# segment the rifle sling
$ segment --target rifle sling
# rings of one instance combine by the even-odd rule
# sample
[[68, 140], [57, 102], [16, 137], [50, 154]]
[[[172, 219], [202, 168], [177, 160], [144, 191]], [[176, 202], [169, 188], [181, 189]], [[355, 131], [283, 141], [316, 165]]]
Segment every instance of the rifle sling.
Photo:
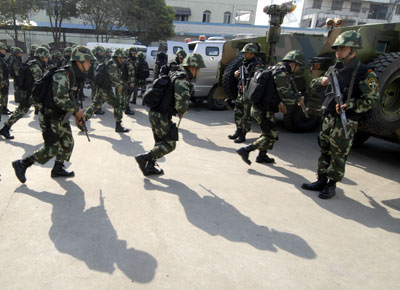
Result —
[[347, 104], [349, 103], [353, 90], [356, 76], [359, 68], [360, 66], [360, 62], [358, 61], [357, 65], [354, 71], [353, 71], [350, 84], [347, 96], [346, 103]]

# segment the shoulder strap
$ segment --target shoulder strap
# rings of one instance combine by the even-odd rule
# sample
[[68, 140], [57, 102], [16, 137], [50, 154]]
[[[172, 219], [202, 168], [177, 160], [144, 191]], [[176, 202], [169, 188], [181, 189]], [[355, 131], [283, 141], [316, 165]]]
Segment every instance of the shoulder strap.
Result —
[[359, 60], [357, 64], [357, 65], [354, 71], [353, 71], [350, 84], [347, 96], [346, 103], [349, 103], [351, 96], [353, 92], [354, 85], [356, 76], [358, 71], [361, 64]]

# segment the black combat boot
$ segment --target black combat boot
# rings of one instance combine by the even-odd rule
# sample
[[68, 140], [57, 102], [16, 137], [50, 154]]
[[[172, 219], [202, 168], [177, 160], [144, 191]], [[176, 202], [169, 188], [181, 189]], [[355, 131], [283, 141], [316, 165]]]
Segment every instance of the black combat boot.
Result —
[[267, 155], [267, 151], [262, 150], [264, 151], [259, 151], [259, 155], [257, 156], [256, 161], [258, 163], [273, 163], [276, 161], [272, 158], [271, 158]]
[[329, 199], [335, 196], [336, 181], [331, 179], [329, 181], [324, 188], [319, 194], [318, 197], [322, 199]]
[[244, 162], [245, 162], [249, 165], [251, 165], [251, 162], [248, 157], [249, 157], [249, 153], [254, 150], [255, 150], [254, 146], [251, 144], [249, 145], [241, 148], [237, 150], [237, 153], [240, 155]]
[[63, 162], [55, 161], [54, 167], [53, 168], [51, 172], [51, 176], [52, 178], [61, 177], [74, 177], [75, 175], [73, 171], [69, 172], [64, 169], [64, 165]]
[[154, 175], [160, 175], [164, 173], [163, 169], [159, 168], [157, 163], [153, 159], [149, 161], [148, 162], [145, 169], [145, 176]]
[[9, 110], [8, 109], [7, 107], [3, 107], [2, 110], [1, 114], [4, 115], [9, 115], [13, 113]]
[[239, 137], [240, 133], [241, 133], [241, 129], [239, 128], [238, 127], [233, 135], [228, 135], [228, 138], [234, 140]]
[[9, 139], [14, 139], [14, 136], [10, 135], [10, 127], [6, 125], [4, 125], [2, 129], [0, 131], [0, 136], [1, 134], [4, 138]]
[[97, 115], [103, 115], [106, 113], [100, 108], [94, 113]]
[[324, 189], [328, 182], [328, 180], [326, 176], [324, 175], [318, 174], [318, 179], [316, 182], [310, 183], [303, 183], [301, 187], [304, 189], [314, 191], [320, 191]]
[[26, 181], [25, 172], [26, 174], [26, 169], [31, 166], [34, 162], [30, 160], [30, 158], [29, 157], [22, 160], [17, 160], [11, 163], [15, 171], [15, 173], [18, 179], [21, 183], [25, 183]]
[[144, 175], [146, 176], [146, 169], [147, 165], [153, 158], [152, 152], [150, 150], [150, 152], [143, 154], [135, 156], [135, 159], [139, 166], [139, 167], [143, 174]]
[[121, 122], [116, 122], [116, 126], [115, 131], [120, 133], [124, 133], [129, 132], [129, 129], [125, 129], [127, 128], [122, 127]]
[[236, 140], [234, 140], [234, 143], [244, 143], [246, 140], [245, 135], [246, 137], [247, 132], [243, 130], [242, 130]]
[[128, 107], [125, 111], [125, 114], [128, 115], [133, 115], [136, 113]]

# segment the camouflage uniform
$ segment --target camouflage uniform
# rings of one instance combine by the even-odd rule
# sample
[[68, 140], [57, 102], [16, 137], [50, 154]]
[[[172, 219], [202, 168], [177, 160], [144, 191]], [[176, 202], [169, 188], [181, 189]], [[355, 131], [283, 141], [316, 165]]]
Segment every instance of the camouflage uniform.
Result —
[[188, 68], [189, 67], [199, 69], [205, 67], [202, 55], [194, 53], [185, 59], [182, 65], [185, 69], [172, 72], [169, 75], [173, 83], [173, 99], [167, 112], [162, 112], [157, 110], [151, 109], [149, 113], [149, 118], [152, 128], [155, 144], [152, 150], [148, 153], [136, 156], [136, 160], [138, 163], [140, 168], [144, 175], [158, 174], [162, 174], [163, 170], [155, 167], [156, 163], [156, 160], [175, 150], [178, 137], [178, 129], [172, 121], [172, 116], [177, 114], [181, 119], [187, 111], [191, 87], [190, 80], [194, 77]]
[[[243, 68], [245, 75], [245, 88], [243, 88], [242, 83], [242, 79], [244, 76], [240, 75], [238, 81], [239, 92], [235, 102], [234, 114], [234, 118], [236, 126], [236, 130], [235, 134], [228, 137], [231, 139], [236, 139], [234, 143], [241, 143], [245, 141], [245, 137], [246, 133], [250, 131], [252, 122], [251, 117], [251, 101], [249, 97], [243, 94], [243, 90], [248, 88], [248, 84], [256, 71], [264, 67], [262, 63], [255, 55], [252, 59], [248, 59], [244, 58], [243, 63]], [[243, 48], [242, 52], [256, 54], [258, 51], [257, 45], [250, 43]]]
[[135, 65], [135, 79], [134, 94], [133, 98], [136, 99], [138, 95], [138, 91], [140, 88], [142, 95], [146, 88], [146, 79], [139, 79], [137, 76], [138, 64], [140, 60], [145, 61], [145, 54], [144, 56], [143, 52], [139, 52], [137, 56], [137, 61]]
[[[56, 161], [51, 174], [52, 177], [73, 177], [74, 173], [63, 170], [63, 162], [70, 160], [74, 144], [71, 128], [67, 116], [78, 113], [79, 107], [75, 97], [70, 94], [71, 88], [84, 81], [85, 76], [73, 62], [69, 69], [57, 71], [52, 77], [51, 83], [53, 91], [54, 108], [44, 107], [40, 110], [39, 121], [43, 136], [44, 141], [44, 145], [29, 156], [22, 160], [13, 161], [13, 166], [18, 179], [24, 183], [26, 179], [25, 172], [27, 168], [36, 162], [44, 164], [54, 157], [56, 157]], [[89, 49], [84, 46], [77, 46], [72, 53], [72, 61], [84, 61], [94, 58]]]
[[[91, 94], [92, 100], [94, 103], [98, 89], [94, 81], [94, 75], [98, 66], [101, 64], [106, 61], [105, 52], [105, 50], [103, 46], [97, 45], [92, 51], [95, 56], [95, 60], [93, 62], [92, 60], [92, 65], [88, 74], [88, 78], [90, 83], [91, 89]], [[100, 115], [104, 114], [104, 111], [102, 111], [101, 106], [100, 107], [95, 113]]]
[[[0, 134], [4, 136], [5, 138], [9, 139], [13, 139], [14, 137], [10, 135], [9, 131], [12, 126], [20, 119], [26, 115], [33, 103], [31, 91], [26, 91], [28, 92], [24, 92], [24, 97], [18, 107], [9, 118], [5, 123], [3, 128], [0, 130]], [[46, 57], [50, 57], [50, 54], [47, 49], [41, 47], [36, 50], [35, 55], [35, 59], [28, 62], [29, 69], [32, 74], [34, 82], [35, 82], [41, 79], [45, 70], [46, 64], [43, 60], [45, 56]], [[40, 104], [35, 104], [36, 110], [38, 112], [40, 108]]]
[[[0, 53], [0, 107], [1, 111], [0, 116], [0, 121], [1, 119], [1, 114], [6, 114], [8, 116], [9, 112], [7, 108], [8, 102], [9, 78], [9, 72], [7, 64], [5, 58], [5, 53], [1, 52]], [[5, 44], [1, 43], [0, 44], [0, 50], [4, 50], [5, 51], [7, 48]]]
[[52, 52], [52, 57], [51, 62], [52, 60], [53, 65], [55, 65], [55, 67], [60, 68], [63, 64], [64, 60], [63, 55], [59, 50], [56, 50]]
[[167, 64], [167, 55], [165, 54], [166, 53], [161, 51], [157, 53], [157, 56], [154, 69], [154, 79], [158, 78], [158, 77], [160, 73], [161, 67]]
[[[95, 97], [92, 104], [88, 107], [84, 115], [87, 120], [91, 118], [96, 111], [100, 108], [102, 104], [106, 101], [114, 108], [114, 118], [116, 122], [116, 132], [127, 132], [126, 130], [120, 131], [117, 129], [121, 129], [122, 113], [122, 107], [120, 93], [122, 90], [121, 73], [120, 69], [121, 63], [119, 63], [117, 59], [118, 57], [123, 58], [123, 53], [122, 49], [116, 49], [111, 60], [107, 61], [107, 66], [106, 71], [110, 78], [111, 84], [109, 88], [98, 87]], [[116, 88], [117, 92], [118, 93], [114, 93], [112, 86]]]
[[14, 78], [14, 99], [16, 103], [20, 103], [22, 99], [24, 99], [25, 95], [24, 91], [20, 90], [18, 86], [16, 86], [16, 78], [19, 74], [19, 69], [21, 68], [22, 64], [22, 53], [23, 53], [22, 49], [16, 47], [12, 49], [12, 54], [9, 59], [9, 62], [10, 70], [14, 72], [15, 76], [11, 76]]
[[169, 61], [168, 68], [168, 72], [171, 72], [179, 70], [183, 61], [187, 55], [185, 51], [181, 49], [179, 49], [176, 53], [176, 58], [170, 62]]
[[[261, 129], [262, 133], [258, 139], [249, 146], [240, 148], [237, 152], [248, 165], [252, 164], [248, 158], [250, 152], [258, 149], [260, 152], [255, 162], [262, 163], [273, 163], [275, 159], [267, 157], [267, 151], [273, 149], [273, 145], [278, 139], [278, 128], [274, 113], [280, 111], [276, 104], [267, 108], [269, 109], [263, 110], [259, 109], [254, 103], [251, 109], [251, 115], [257, 122]], [[281, 106], [285, 106], [294, 105], [296, 102], [296, 92], [291, 82], [290, 74], [293, 73], [290, 65], [290, 61], [296, 63], [301, 66], [304, 62], [304, 56], [298, 51], [291, 51], [283, 58], [283, 62], [278, 63], [273, 69], [273, 80], [279, 100]]]
[[[122, 75], [127, 79], [123, 79], [123, 84], [122, 103], [122, 107], [126, 114], [131, 115], [135, 113], [129, 109], [129, 103], [132, 92], [134, 92], [135, 80], [135, 66], [137, 49], [134, 47], [132, 47], [128, 49], [128, 56], [123, 65], [123, 70], [124, 72], [125, 69], [126, 76], [122, 71]], [[134, 96], [133, 103], [136, 104], [136, 99]]]
[[[349, 138], [346, 138], [340, 115], [336, 111], [336, 100], [328, 97], [324, 101], [325, 106], [322, 120], [322, 124], [318, 139], [321, 150], [321, 154], [318, 161], [318, 181], [314, 183], [301, 185], [304, 189], [320, 191], [319, 198], [328, 199], [335, 195], [336, 182], [342, 180], [345, 170], [345, 164], [353, 142], [353, 139], [358, 128], [358, 121], [363, 115], [363, 114], [371, 109], [378, 99], [376, 74], [366, 65], [361, 65], [356, 57], [349, 61], [343, 68], [336, 70], [336, 74], [338, 79], [340, 90], [343, 94], [343, 101], [347, 106], [345, 110], [348, 123], [347, 129]], [[339, 46], [351, 47], [350, 55], [358, 48], [362, 46], [360, 33], [353, 31], [346, 31], [338, 36], [332, 46], [335, 49]], [[316, 92], [321, 91], [321, 83], [323, 76], [311, 81], [311, 89]], [[345, 92], [349, 91], [350, 83], [353, 76], [354, 71], [354, 89], [348, 96]], [[333, 67], [325, 74], [326, 77]]]
[[72, 47], [66, 47], [64, 50], [64, 56], [62, 64], [62, 66], [69, 65], [70, 65], [70, 60], [72, 51]]

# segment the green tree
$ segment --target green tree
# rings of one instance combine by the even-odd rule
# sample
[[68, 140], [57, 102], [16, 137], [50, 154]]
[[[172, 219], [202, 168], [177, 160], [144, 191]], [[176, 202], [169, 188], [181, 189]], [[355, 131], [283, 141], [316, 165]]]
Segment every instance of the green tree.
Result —
[[120, 20], [123, 25], [138, 38], [139, 41], [146, 45], [153, 41], [169, 39], [174, 36], [174, 30], [173, 23], [175, 12], [172, 7], [166, 5], [165, 0], [132, 0], [124, 1], [122, 0], [123, 5], [121, 6], [120, 15]]
[[123, 2], [119, 0], [81, 0], [79, 4], [79, 13], [83, 20], [85, 24], [90, 24], [94, 29], [97, 42], [101, 41], [99, 40], [101, 35], [103, 39], [103, 34], [106, 38], [106, 42], [108, 42], [113, 26], [117, 26], [119, 14], [118, 13], [118, 8]]
[[63, 21], [69, 19], [73, 17], [78, 17], [79, 13], [77, 6], [79, 0], [46, 0], [40, 1], [41, 7], [39, 8], [45, 9], [47, 14], [49, 17], [53, 39], [56, 47], [59, 49], [62, 32], [61, 30]]
[[18, 25], [29, 22], [29, 12], [32, 10], [36, 10], [36, 2], [31, 0], [0, 0], [0, 23], [4, 25], [13, 26], [13, 35], [12, 36], [16, 44], [18, 41]]

